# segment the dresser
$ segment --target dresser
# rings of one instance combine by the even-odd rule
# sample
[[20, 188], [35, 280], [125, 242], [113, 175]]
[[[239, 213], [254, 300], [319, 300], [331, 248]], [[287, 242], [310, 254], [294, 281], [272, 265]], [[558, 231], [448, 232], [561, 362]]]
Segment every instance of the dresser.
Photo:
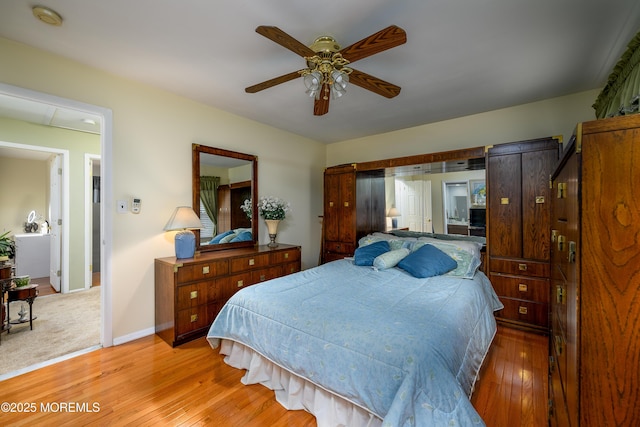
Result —
[[558, 139], [552, 137], [495, 145], [487, 150], [487, 237], [488, 275], [505, 309], [496, 312], [497, 321], [505, 325], [548, 334], [550, 258], [549, 226], [550, 220], [550, 175], [558, 160], [562, 146]]
[[549, 417], [551, 426], [640, 426], [640, 199], [638, 191], [640, 180], [640, 115], [635, 115], [580, 123], [552, 177], [551, 268], [551, 318], [549, 380]]
[[275, 248], [270, 248], [266, 245], [202, 253], [187, 259], [177, 259], [173, 257], [159, 258], [155, 259], [155, 333], [171, 345], [176, 346], [205, 335], [221, 308], [231, 296], [241, 288], [300, 271], [301, 267], [301, 247], [292, 245], [280, 244]]

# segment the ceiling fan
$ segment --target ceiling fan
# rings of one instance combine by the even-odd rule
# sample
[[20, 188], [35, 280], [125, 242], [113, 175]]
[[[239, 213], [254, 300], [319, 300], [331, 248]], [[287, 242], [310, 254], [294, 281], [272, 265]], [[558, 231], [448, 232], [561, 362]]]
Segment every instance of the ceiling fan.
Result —
[[311, 46], [306, 46], [275, 26], [260, 26], [256, 28], [256, 32], [299, 55], [307, 61], [307, 68], [283, 75], [246, 88], [246, 93], [255, 93], [302, 76], [309, 95], [315, 98], [314, 105], [314, 115], [323, 115], [328, 112], [330, 95], [334, 98], [344, 95], [347, 82], [391, 99], [400, 93], [400, 87], [350, 67], [351, 63], [407, 42], [405, 30], [393, 25], [342, 49], [331, 36], [324, 36], [317, 38]]

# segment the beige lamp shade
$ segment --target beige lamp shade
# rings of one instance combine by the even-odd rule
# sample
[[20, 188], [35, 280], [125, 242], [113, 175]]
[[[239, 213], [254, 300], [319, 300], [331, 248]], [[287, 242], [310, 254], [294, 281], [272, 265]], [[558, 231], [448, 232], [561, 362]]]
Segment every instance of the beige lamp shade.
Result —
[[167, 231], [193, 229], [199, 229], [204, 228], [199, 218], [191, 207], [187, 206], [178, 206], [163, 229]]
[[401, 215], [397, 208], [393, 207], [388, 211], [387, 216], [388, 217], [397, 217], [401, 216]]

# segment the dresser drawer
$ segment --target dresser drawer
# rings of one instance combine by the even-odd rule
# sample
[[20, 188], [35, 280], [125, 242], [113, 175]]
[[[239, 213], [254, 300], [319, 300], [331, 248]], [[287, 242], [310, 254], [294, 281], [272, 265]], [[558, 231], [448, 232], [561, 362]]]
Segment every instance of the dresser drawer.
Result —
[[504, 304], [504, 309], [496, 312], [496, 316], [503, 319], [526, 323], [540, 327], [547, 328], [548, 326], [548, 305], [529, 301], [500, 297], [500, 301]]
[[178, 337], [198, 330], [209, 326], [209, 322], [207, 309], [207, 305], [201, 305], [178, 311], [177, 316], [176, 333]]
[[228, 274], [229, 268], [227, 260], [214, 260], [216, 261], [211, 261], [191, 264], [182, 266], [178, 265], [177, 272], [177, 279], [178, 283], [182, 283], [209, 278], [213, 278], [220, 275]]
[[550, 266], [549, 262], [534, 261], [525, 259], [497, 258], [493, 256], [490, 260], [490, 271], [514, 275], [519, 275], [537, 277], [549, 277], [550, 271]]
[[282, 276], [284, 274], [282, 273], [283, 267], [281, 266], [276, 266], [268, 268], [251, 272], [252, 278], [252, 283], [258, 283], [278, 277]]
[[355, 245], [350, 243], [338, 242], [333, 242], [329, 241], [325, 243], [325, 251], [328, 252], [338, 254], [343, 254], [343, 256], [352, 256], [355, 251]]
[[296, 261], [300, 259], [300, 251], [297, 249], [278, 251], [270, 254], [270, 264], [272, 265], [277, 264], [281, 264], [287, 262], [291, 262]]
[[290, 262], [292, 263], [287, 263], [283, 265], [282, 270], [282, 274], [285, 275], [292, 274], [300, 271], [300, 263], [298, 262]]
[[230, 262], [231, 264], [230, 269], [231, 273], [235, 273], [251, 269], [264, 267], [269, 265], [269, 253], [264, 253], [262, 254], [257, 254], [249, 256], [233, 258]]
[[542, 303], [549, 303], [549, 282], [545, 279], [539, 279], [520, 276], [505, 275], [498, 273], [490, 273], [490, 280], [496, 292], [499, 296], [504, 296], [512, 298], [527, 300]]
[[245, 273], [236, 274], [230, 277], [229, 283], [225, 293], [226, 298], [228, 298], [236, 292], [244, 287], [249, 286], [255, 283], [252, 278], [252, 272], [243, 272]]
[[177, 310], [181, 310], [201, 305], [207, 303], [208, 282], [202, 282], [194, 284], [177, 286], [177, 299], [176, 306]]

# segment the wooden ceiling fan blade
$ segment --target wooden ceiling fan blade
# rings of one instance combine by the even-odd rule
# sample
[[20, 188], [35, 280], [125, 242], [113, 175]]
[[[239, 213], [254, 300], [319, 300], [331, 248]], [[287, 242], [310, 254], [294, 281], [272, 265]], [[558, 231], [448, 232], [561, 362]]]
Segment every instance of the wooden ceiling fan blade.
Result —
[[314, 51], [291, 36], [278, 28], [274, 26], [258, 26], [255, 31], [265, 37], [303, 57], [307, 57], [315, 55]]
[[326, 84], [321, 91], [319, 99], [316, 99], [314, 103], [314, 115], [317, 116], [325, 115], [329, 109], [329, 89]]
[[349, 76], [349, 81], [350, 83], [378, 94], [387, 98], [392, 98], [396, 96], [400, 93], [401, 89], [400, 87], [365, 73], [357, 70], [354, 70]]
[[351, 62], [359, 60], [400, 45], [406, 43], [406, 33], [402, 28], [392, 25], [355, 43], [340, 50], [343, 57]]
[[250, 93], [255, 93], [263, 90], [294, 79], [299, 77], [302, 75], [297, 71], [296, 71], [262, 82], [257, 84], [249, 87], [245, 88], [245, 92]]

